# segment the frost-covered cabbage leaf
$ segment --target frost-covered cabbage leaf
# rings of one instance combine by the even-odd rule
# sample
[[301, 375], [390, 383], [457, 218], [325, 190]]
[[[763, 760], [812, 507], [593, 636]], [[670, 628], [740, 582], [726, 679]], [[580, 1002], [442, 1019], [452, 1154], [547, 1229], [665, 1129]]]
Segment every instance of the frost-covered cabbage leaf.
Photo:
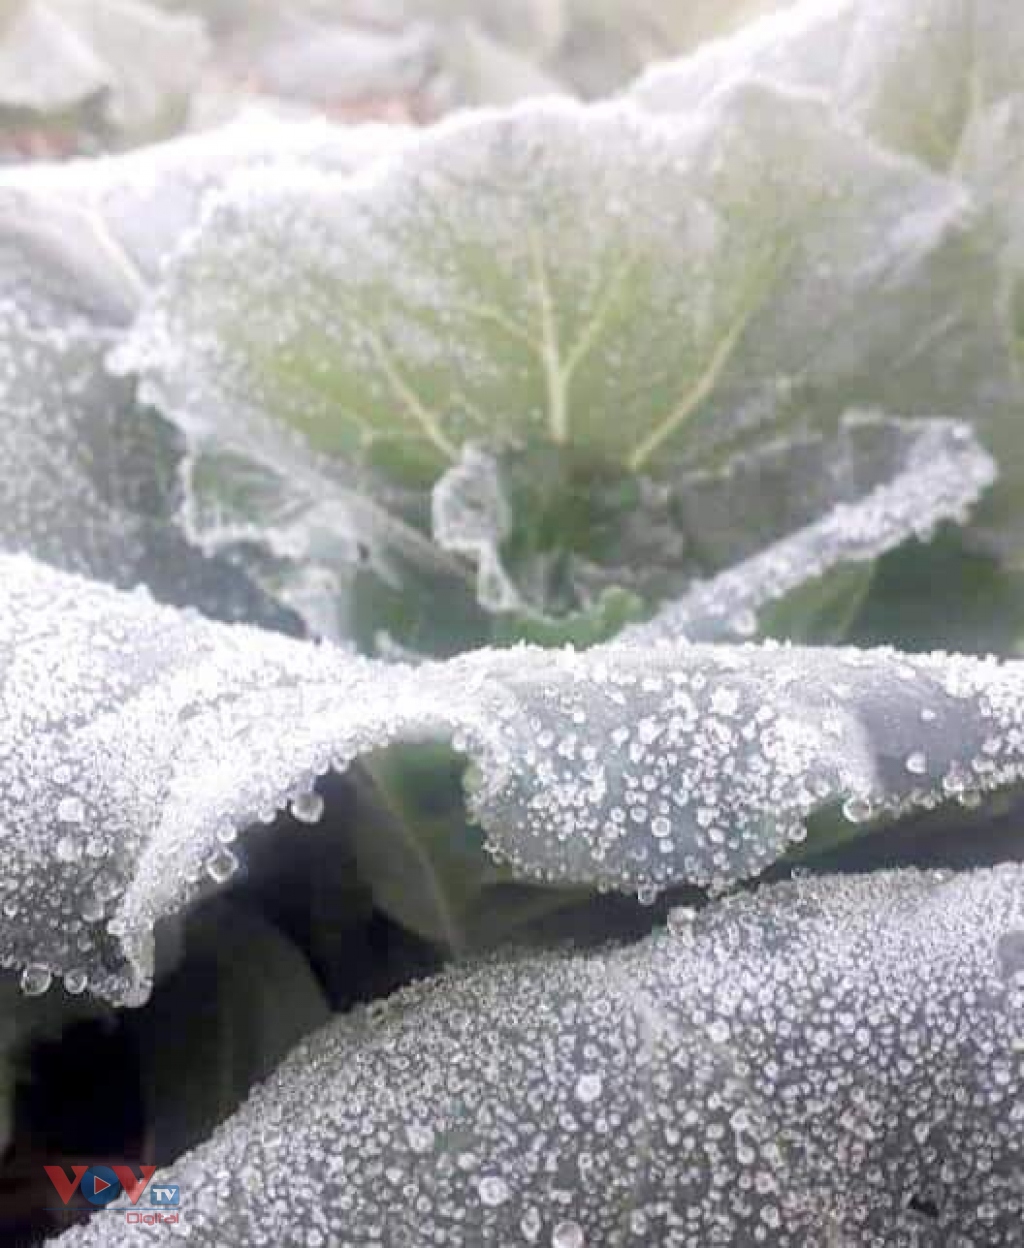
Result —
[[[900, 422], [853, 415], [842, 422], [839, 439], [810, 438], [767, 445], [748, 455], [737, 455], [721, 472], [688, 478], [679, 492], [679, 508], [701, 526], [706, 550], [715, 542], [715, 561], [727, 569], [710, 580], [697, 583], [642, 624], [634, 624], [619, 634], [621, 640], [642, 641], [657, 637], [714, 640], [753, 634], [760, 618], [786, 639], [797, 640], [801, 627], [821, 632], [820, 612], [844, 606], [850, 587], [840, 574], [853, 572], [861, 588], [875, 558], [899, 545], [909, 532], [929, 539], [940, 517], [965, 520], [970, 506], [995, 477], [993, 465], [967, 427], [950, 421]], [[782, 536], [764, 551], [736, 510], [736, 499], [743, 499], [745, 515], [752, 500], [772, 518]], [[799, 590], [810, 583], [814, 588], [816, 613]], [[833, 503], [821, 518], [814, 515]]]
[[681, 53], [713, 35], [724, 33], [786, 0], [511, 0], [415, 0], [402, 6], [406, 17], [433, 20], [437, 28], [438, 78], [430, 90], [430, 99], [444, 107], [506, 103], [531, 96], [569, 91], [588, 99], [615, 91], [648, 62]]
[[[468, 809], [484, 833], [473, 842], [421, 846], [422, 894], [408, 903], [392, 889], [389, 904], [421, 927], [425, 896], [433, 894], [441, 929], [494, 899], [483, 890], [510, 878], [631, 890], [643, 895], [683, 881], [719, 888], [756, 874], [804, 839], [809, 814], [840, 803], [852, 825], [954, 798], [969, 802], [1024, 775], [1024, 678], [1019, 665], [948, 656], [785, 646], [605, 645], [582, 653], [526, 648], [476, 652], [440, 664], [390, 664], [244, 627], [214, 623], [14, 557], [0, 560], [3, 685], [0, 804], [7, 867], [0, 889], [4, 958], [37, 985], [58, 974], [101, 995], [137, 1001], [148, 990], [154, 923], [231, 876], [240, 862], [231, 842], [290, 802], [297, 817], [317, 820], [323, 805], [312, 789], [318, 776], [392, 744], [442, 743], [469, 757]], [[380, 824], [379, 836], [408, 836], [407, 824]], [[377, 855], [376, 870], [388, 870], [391, 854]], [[376, 860], [366, 855], [370, 887]]]
[[67, 569], [99, 577], [127, 588], [144, 581], [162, 599], [183, 605], [196, 603], [223, 617], [283, 621], [282, 613], [224, 560], [207, 560], [189, 546], [175, 522], [180, 496], [174, 468], [181, 454], [176, 434], [157, 417], [136, 405], [131, 385], [107, 373], [102, 361], [113, 340], [110, 332], [79, 316], [69, 314], [61, 324], [41, 324], [17, 304], [0, 295], [0, 481], [4, 505], [0, 509], [0, 545], [9, 550], [25, 550]]
[[[204, 197], [241, 170], [276, 168], [299, 163], [330, 172], [351, 173], [387, 152], [399, 151], [408, 132], [400, 126], [336, 126], [320, 121], [286, 122], [255, 106], [230, 123], [216, 129], [119, 154], [86, 159], [5, 167], [0, 175], [0, 193], [3, 197], [3, 238], [47, 257], [50, 264], [81, 270], [92, 260], [98, 270], [104, 261], [111, 281], [121, 281], [132, 314], [140, 297], [187, 230], [197, 222]], [[94, 285], [98, 275], [91, 275], [86, 285]]]
[[[178, 522], [182, 500], [180, 435], [154, 412], [137, 403], [133, 384], [110, 373], [105, 362], [162, 264], [198, 216], [203, 198], [233, 170], [294, 162], [346, 172], [404, 141], [401, 128], [282, 124], [256, 114], [222, 130], [117, 157], [7, 169], [0, 173], [0, 470], [5, 502], [0, 519], [0, 544], [127, 587], [143, 580], [162, 598], [233, 616], [267, 621], [282, 615], [222, 559], [206, 559], [188, 544]], [[345, 530], [377, 559], [365, 576], [369, 591], [380, 568], [394, 581], [399, 566], [425, 578], [423, 564], [464, 586], [467, 577], [427, 543], [364, 499], [352, 498], [346, 512], [359, 518]], [[273, 580], [273, 564], [263, 561], [264, 577]]]
[[[120, 583], [143, 579], [161, 595], [224, 613], [209, 585], [183, 594], [165, 592], [174, 571], [164, 562], [162, 547], [173, 541], [186, 548], [181, 532], [180, 437], [134, 399], [133, 385], [110, 374], [105, 360], [163, 263], [199, 215], [204, 198], [234, 170], [296, 165], [347, 173], [403, 144], [405, 133], [400, 127], [338, 127], [323, 123], [283, 124], [257, 113], [218, 131], [110, 158], [5, 170], [0, 179], [0, 300], [11, 310], [0, 327], [0, 408], [7, 408], [1, 471], [18, 502], [0, 520], [2, 543]], [[358, 597], [323, 588], [315, 571], [292, 575], [280, 598], [304, 611], [308, 600], [329, 600], [331, 609], [320, 631], [350, 633], [359, 629], [341, 609], [353, 602], [378, 626], [410, 584], [418, 586], [419, 615], [403, 604], [404, 639], [441, 646], [440, 628], [427, 611], [430, 601], [447, 601], [448, 646], [459, 646], [460, 607], [468, 627], [476, 612], [468, 572], [400, 519], [356, 493], [337, 492], [312, 504], [302, 540], [316, 546], [318, 525], [328, 532], [333, 550], [344, 545], [349, 581], [358, 579]], [[232, 478], [236, 496], [217, 510], [217, 523], [243, 544], [248, 533], [229, 508], [253, 505], [277, 523], [278, 548], [295, 555], [287, 537], [288, 507], [295, 508], [303, 485], [297, 478], [284, 505], [274, 497], [274, 484], [248, 466]], [[128, 512], [158, 509], [167, 533], [154, 529], [155, 548], [140, 558], [130, 548], [135, 520]], [[266, 585], [278, 589], [277, 550], [250, 556]], [[92, 533], [92, 512], [111, 509], [110, 491], [119, 497], [102, 540]], [[69, 489], [60, 467], [70, 461], [86, 466], [82, 490]], [[218, 460], [197, 466], [197, 475], [224, 469]], [[110, 557], [95, 557], [96, 541], [110, 549]], [[240, 577], [219, 560], [225, 581]], [[132, 454], [131, 447], [145, 445], [147, 454]]]
[[616, 90], [628, 76], [650, 62], [683, 52], [716, 35], [724, 34], [757, 16], [792, 0], [562, 0], [561, 4], [547, 4], [548, 10], [556, 8], [562, 13], [562, 38], [549, 55], [551, 67], [585, 96], [601, 95]]
[[957, 172], [964, 138], [989, 109], [1024, 89], [1024, 14], [1018, 6], [1000, 6], [989, 0], [808, 0], [756, 22], [726, 40], [707, 44], [685, 59], [649, 68], [632, 90], [647, 108], [684, 112], [701, 105], [709, 93], [739, 79], [754, 77], [823, 92], [845, 113], [886, 146], [914, 155], [938, 170]]
[[[696, 917], [674, 913], [670, 928], [633, 947], [586, 955], [554, 954], [458, 969], [332, 1023], [305, 1041], [210, 1140], [155, 1177], [181, 1185], [181, 1223], [166, 1232], [223, 1245], [293, 1242], [298, 1226], [308, 1241], [356, 1245], [525, 1243], [566, 1248], [599, 1245], [853, 1244], [871, 1246], [1010, 1245], [1024, 1219], [1022, 1104], [1024, 1100], [1024, 873], [1015, 866], [954, 877], [908, 872], [803, 881], [733, 898]], [[109, 1242], [111, 1223], [101, 1215], [61, 1241], [81, 1246]]]
[[[331, 509], [356, 491], [478, 563], [480, 600], [488, 609], [535, 617], [630, 617], [684, 591], [694, 577], [722, 570], [705, 553], [719, 538], [687, 502], [694, 474], [714, 473], [760, 440], [820, 441], [823, 462], [850, 409], [873, 407], [905, 417], [967, 415], [983, 429], [1004, 417], [1015, 388], [997, 303], [997, 266], [979, 245], [963, 192], [917, 166], [886, 155], [836, 122], [819, 101], [747, 86], [717, 99], [685, 121], [652, 117], [624, 104], [588, 107], [555, 102], [449, 120], [350, 178], [310, 173], [238, 179], [211, 207], [145, 307], [117, 361], [143, 379], [143, 393], [186, 432], [194, 458], [185, 516], [190, 537], [210, 549], [257, 541], [294, 570], [269, 586], [322, 631], [353, 545]], [[849, 496], [844, 471], [867, 492], [892, 483], [888, 465], [867, 453], [865, 463], [789, 482], [785, 494], [817, 498], [816, 521]], [[780, 497], [758, 492], [746, 501], [745, 525], [770, 541], [787, 535]], [[865, 439], [846, 435], [830, 457], [857, 456]]]
[[169, 14], [139, 0], [6, 0], [0, 11], [0, 149], [5, 133], [32, 126], [55, 127], [113, 142], [138, 141], [177, 129], [186, 113], [190, 94], [199, 81], [208, 47], [203, 25], [195, 18]]
[[[755, 23], [730, 38], [706, 45], [691, 56], [649, 69], [632, 88], [633, 99], [655, 112], [685, 115], [704, 107], [715, 93], [752, 79], [818, 92], [845, 118], [886, 147], [911, 156], [969, 188], [983, 212], [980, 236], [987, 250], [999, 255], [1007, 288], [997, 302], [1008, 307], [1010, 324], [1002, 336], [1014, 370], [1020, 371], [1022, 253], [1018, 225], [1024, 145], [1019, 117], [1024, 106], [1024, 9], [978, 0], [810, 0]], [[1019, 428], [1023, 401], [1018, 393], [1007, 406], [1011, 419], [984, 424], [987, 439], [1003, 468], [1003, 484], [982, 514], [980, 530], [997, 553], [1019, 566], [1024, 529], [1019, 501], [1024, 469]], [[999, 399], [992, 393], [977, 409], [982, 418]]]

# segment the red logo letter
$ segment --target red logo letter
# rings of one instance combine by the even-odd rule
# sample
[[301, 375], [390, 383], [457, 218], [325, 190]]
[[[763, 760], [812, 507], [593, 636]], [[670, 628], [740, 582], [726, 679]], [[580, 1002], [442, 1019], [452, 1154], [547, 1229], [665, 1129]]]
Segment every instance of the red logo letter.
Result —
[[52, 1165], [45, 1165], [44, 1169], [57, 1191], [63, 1202], [66, 1206], [77, 1190], [89, 1167], [82, 1165], [73, 1165], [74, 1182], [68, 1179], [62, 1166]]
[[116, 1175], [125, 1194], [134, 1206], [137, 1203], [155, 1172], [157, 1168], [155, 1165], [140, 1165], [139, 1168], [142, 1173], [142, 1178], [136, 1178], [132, 1168], [126, 1165], [116, 1165], [111, 1167]]

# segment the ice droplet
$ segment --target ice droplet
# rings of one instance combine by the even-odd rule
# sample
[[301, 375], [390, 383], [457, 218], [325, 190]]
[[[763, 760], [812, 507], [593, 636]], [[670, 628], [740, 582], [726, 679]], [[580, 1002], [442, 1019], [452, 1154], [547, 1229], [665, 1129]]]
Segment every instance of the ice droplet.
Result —
[[209, 858], [206, 864], [207, 875], [217, 884], [222, 884], [232, 877], [238, 869], [239, 861], [233, 852], [226, 848], [222, 848]]
[[324, 798], [313, 789], [293, 797], [291, 801], [291, 813], [296, 820], [305, 824], [315, 824], [320, 820], [324, 812]]
[[88, 984], [88, 975], [84, 970], [78, 969], [74, 969], [65, 974], [63, 981], [66, 992], [72, 995], [78, 995], [85, 991]]
[[577, 1222], [567, 1220], [557, 1224], [552, 1233], [551, 1243], [553, 1248], [585, 1248], [585, 1238], [583, 1230]]
[[695, 910], [689, 907], [677, 906], [671, 908], [667, 914], [666, 921], [668, 931], [674, 936], [687, 936], [691, 934], [696, 916]]
[[407, 1127], [406, 1134], [409, 1145], [413, 1152], [420, 1154], [426, 1153], [432, 1147], [435, 1138], [434, 1131], [428, 1126], [422, 1124], [414, 1123]]
[[39, 964], [29, 964], [23, 969], [20, 980], [20, 986], [23, 993], [27, 996], [40, 996], [46, 993], [52, 982], [52, 975], [49, 969]]
[[536, 1242], [542, 1228], [542, 1221], [540, 1213], [534, 1206], [526, 1211], [521, 1220], [520, 1228], [525, 1238], [531, 1243]]
[[58, 820], [64, 823], [79, 824], [83, 822], [85, 817], [85, 811], [84, 804], [80, 798], [73, 796], [67, 796], [59, 800], [57, 808], [57, 814]]
[[508, 1185], [500, 1176], [489, 1175], [480, 1179], [478, 1186], [478, 1192], [483, 1205], [494, 1207], [501, 1205], [509, 1199], [510, 1193]]
[[73, 836], [63, 835], [56, 841], [55, 852], [56, 859], [63, 863], [70, 863], [78, 859], [80, 853], [79, 844]]
[[857, 824], [870, 821], [873, 813], [871, 803], [863, 797], [850, 797], [843, 804], [842, 808], [844, 816], [849, 822]]
[[585, 1105], [596, 1101], [601, 1095], [603, 1084], [601, 1076], [597, 1074], [583, 1074], [579, 1078], [576, 1085], [576, 1098]]

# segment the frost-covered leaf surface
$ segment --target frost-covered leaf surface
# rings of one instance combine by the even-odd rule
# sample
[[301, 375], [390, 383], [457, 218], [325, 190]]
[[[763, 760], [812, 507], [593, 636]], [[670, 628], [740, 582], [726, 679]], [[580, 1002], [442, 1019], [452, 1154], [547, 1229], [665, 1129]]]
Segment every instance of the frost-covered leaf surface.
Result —
[[[400, 126], [334, 126], [322, 121], [286, 122], [255, 106], [231, 123], [216, 129], [119, 154], [94, 158], [6, 167], [0, 176], [0, 194], [3, 198], [3, 238], [7, 246], [35, 242], [37, 256], [49, 256], [51, 265], [81, 270], [91, 259], [98, 271], [105, 260], [110, 280], [134, 280], [134, 297], [127, 311], [132, 313], [145, 285], [153, 281], [183, 235], [198, 221], [203, 197], [223, 185], [230, 175], [255, 168], [272, 168], [300, 164], [325, 171], [349, 173], [403, 145], [407, 132]], [[85, 285], [94, 286], [101, 274], [95, 271]], [[66, 298], [72, 293], [66, 285], [61, 290]]]
[[24, 550], [65, 568], [130, 588], [144, 582], [164, 601], [202, 604], [208, 611], [225, 617], [284, 622], [284, 614], [223, 560], [206, 560], [186, 542], [175, 522], [180, 493], [174, 470], [181, 452], [175, 431], [136, 404], [131, 386], [106, 372], [102, 363], [113, 337], [80, 317], [68, 317], [62, 325], [38, 326], [16, 305], [0, 299], [6, 314], [0, 334], [0, 482], [4, 499], [0, 514], [0, 545], [9, 550]]
[[[182, 504], [180, 436], [157, 415], [137, 402], [132, 383], [109, 373], [105, 360], [164, 260], [199, 216], [202, 200], [233, 171], [292, 162], [346, 172], [402, 142], [401, 129], [277, 123], [257, 114], [216, 132], [104, 159], [6, 169], [0, 174], [0, 468], [5, 504], [0, 521], [0, 542], [8, 549], [24, 550], [68, 568], [127, 586], [144, 581], [163, 599], [199, 605], [213, 613], [270, 621], [284, 616], [223, 559], [207, 559], [189, 545], [179, 523]], [[334, 540], [355, 547], [361, 530], [378, 533], [373, 549], [388, 548], [388, 574], [396, 582], [409, 562], [408, 547], [422, 563], [424, 543], [355, 498], [335, 525]], [[430, 564], [453, 576], [440, 554], [427, 550]]]
[[[991, 338], [993, 347], [1002, 339], [1006, 357], [1020, 374], [1020, 254], [1013, 205], [1019, 201], [1021, 141], [1018, 122], [1024, 84], [1024, 15], [1019, 8], [972, 0], [812, 0], [756, 22], [732, 37], [708, 44], [686, 58], [650, 68], [634, 86], [631, 98], [655, 112], [687, 116], [720, 93], [752, 80], [812, 91], [883, 147], [911, 156], [963, 185], [974, 195], [980, 218], [979, 240], [986, 250], [1000, 256], [1010, 292], [996, 297], [996, 311], [1002, 315], [1004, 298], [1010, 309], [1008, 330]], [[992, 549], [1014, 564], [1018, 562], [1023, 530], [1019, 504], [1022, 463], [1019, 427], [1020, 393], [980, 396], [975, 415], [1003, 469], [1003, 482], [980, 519], [978, 530]], [[1002, 408], [1002, 418], [991, 421], [992, 404]]]
[[[822, 389], [820, 420], [838, 419], [856, 368], [860, 403], [876, 398], [901, 416], [946, 411], [972, 382], [945, 365], [935, 342], [932, 375], [896, 357], [880, 376], [872, 376], [871, 359], [889, 357], [895, 317], [905, 320], [899, 341], [940, 334], [946, 349], [983, 341], [962, 310], [931, 306], [945, 280], [985, 282], [985, 272], [972, 266], [963, 199], [948, 185], [860, 144], [812, 102], [753, 88], [732, 95], [691, 126], [647, 117], [624, 106], [539, 105], [445, 124], [359, 178], [249, 179], [215, 207], [151, 304], [123, 357], [149, 381], [152, 393], [187, 429], [259, 448], [292, 441], [417, 482], [434, 480], [468, 437], [538, 438], [639, 470], [693, 456], [690, 439], [719, 446], [742, 429], [791, 421], [811, 386]], [[779, 176], [777, 159], [796, 130], [806, 148], [800, 168]], [[914, 251], [892, 275], [884, 256], [913, 241]], [[757, 185], [761, 195], [743, 211], [734, 196]], [[920, 232], [912, 241], [903, 232], [911, 216]], [[771, 346], [773, 375], [760, 371]]]
[[[588, 108], [555, 102], [452, 120], [347, 179], [314, 171], [240, 179], [216, 202], [168, 272], [118, 356], [119, 366], [142, 377], [144, 395], [184, 430], [197, 457], [186, 513], [191, 537], [211, 550], [244, 533], [295, 572], [278, 587], [319, 627], [346, 562], [346, 500], [356, 488], [421, 526], [429, 522], [416, 498], [437, 482], [434, 519], [458, 488], [467, 444], [542, 451], [558, 506], [531, 591], [482, 569], [481, 596], [487, 606], [559, 602], [547, 579], [569, 581], [569, 610], [585, 608], [612, 582], [616, 565], [686, 565], [664, 498], [689, 470], [719, 467], [752, 437], [833, 433], [847, 409], [874, 404], [901, 417], [967, 413], [981, 427], [1004, 418], [1014, 385], [997, 298], [996, 266], [978, 245], [964, 195], [952, 185], [861, 140], [813, 100], [749, 86], [715, 100], [686, 122], [648, 116], [624, 104]], [[601, 546], [624, 527], [607, 521], [639, 497], [637, 529], [665, 531], [666, 547], [655, 561]], [[440, 539], [459, 553], [481, 552], [478, 535], [454, 532], [442, 513]], [[527, 490], [509, 524], [527, 527], [546, 507]], [[253, 476], [274, 505], [238, 507]], [[574, 498], [590, 500], [596, 514], [565, 515]], [[485, 505], [509, 509], [515, 491]]]
[[988, 109], [1024, 89], [1024, 16], [1016, 6], [1004, 7], [987, 0], [810, 0], [758, 21], [725, 40], [710, 43], [687, 58], [648, 69], [632, 90], [646, 107], [686, 111], [729, 82], [751, 76], [824, 92], [849, 116], [887, 146], [912, 154], [938, 169], [956, 171], [964, 137]]
[[[851, 824], [954, 798], [969, 802], [1024, 775], [1024, 678], [1018, 665], [945, 656], [777, 646], [606, 645], [581, 653], [527, 648], [476, 652], [448, 662], [414, 666], [373, 662], [335, 648], [210, 622], [16, 558], [4, 558], [0, 605], [3, 628], [2, 823], [8, 864], [2, 885], [3, 955], [37, 989], [57, 973], [102, 995], [136, 1000], [148, 990], [154, 923], [233, 875], [245, 850], [235, 837], [289, 802], [299, 817], [316, 821], [323, 805], [311, 791], [318, 776], [388, 744], [449, 743], [473, 763], [468, 803], [493, 857], [522, 879], [633, 890], [643, 896], [682, 881], [718, 887], [755, 875], [805, 837], [810, 812], [840, 803]], [[446, 876], [442, 852], [433, 886], [456, 897], [467, 880]]]
[[[181, 603], [196, 602], [227, 617], [278, 619], [281, 615], [224, 562], [207, 561], [187, 545], [174, 520], [181, 502], [175, 472], [181, 454], [178, 434], [163, 421], [137, 404], [132, 385], [108, 373], [104, 363], [121, 327], [132, 316], [142, 287], [138, 268], [89, 195], [103, 179], [81, 166], [0, 173], [0, 487], [4, 500], [0, 522], [0, 545], [9, 550], [22, 550], [67, 568], [128, 587], [146, 580], [160, 597]], [[128, 163], [138, 171], [143, 161], [109, 162], [129, 182]]]
[[[997, 0], [482, 0], [0, 0], [0, 160], [107, 150], [208, 125], [262, 100], [237, 123], [120, 156], [0, 167], [0, 989], [21, 993], [0, 1024], [0, 1239], [9, 1236], [9, 1176], [22, 1166], [34, 1224], [55, 1214], [35, 1199], [37, 1153], [102, 1155], [65, 1131], [67, 1054], [95, 1042], [124, 1087], [86, 1132], [98, 1149], [179, 1161], [183, 1234], [202, 1244], [800, 1245], [1013, 1248], [1024, 1223], [1024, 879], [1020, 865], [958, 877], [909, 873], [808, 880], [816, 872], [1020, 858], [1012, 833], [1024, 790], [1024, 664], [932, 650], [1020, 652], [1024, 301], [1024, 21]], [[498, 952], [323, 1026], [328, 1014], [495, 944]], [[713, 36], [729, 36], [644, 76], [625, 97], [584, 105], [651, 60]], [[674, 889], [668, 929], [629, 949], [607, 943], [649, 930]], [[239, 1099], [302, 1036], [309, 1037], [236, 1115]], [[78, 1241], [121, 1241], [102, 1214]], [[496, 107], [417, 127], [469, 102]]]
[[[167, 595], [162, 545], [197, 537], [192, 562], [202, 568], [201, 547], [212, 557], [261, 537], [268, 549], [258, 557], [250, 552], [249, 570], [279, 601], [303, 615], [318, 632], [369, 637], [382, 627], [425, 649], [456, 649], [477, 615], [466, 571], [402, 520], [351, 489], [326, 485], [311, 471], [282, 483], [276, 474], [215, 455], [184, 460], [178, 438], [151, 411], [135, 403], [132, 382], [111, 375], [105, 361], [163, 264], [200, 216], [203, 199], [241, 170], [299, 167], [347, 174], [403, 145], [406, 131], [399, 127], [281, 123], [257, 113], [217, 131], [115, 157], [6, 170], [0, 177], [0, 298], [11, 311], [0, 333], [4, 363], [0, 403], [8, 412], [2, 467], [18, 502], [0, 523], [3, 543], [122, 584], [142, 579], [163, 596], [223, 611], [210, 589]], [[98, 507], [110, 512], [109, 490], [134, 499], [106, 523], [108, 558], [98, 559], [82, 547], [92, 541], [91, 516]], [[131, 548], [138, 519], [133, 510], [158, 508], [165, 531], [141, 557]], [[100, 455], [106, 480], [98, 484], [94, 471], [78, 493], [68, 489], [60, 465]], [[206, 482], [228, 472], [233, 488], [209, 500]], [[448, 603], [442, 627], [424, 608], [429, 599]], [[241, 577], [219, 559], [220, 574], [228, 584]], [[250, 618], [268, 619], [267, 606], [249, 611]], [[136, 444], [150, 447], [147, 455], [130, 453]]]
[[[589, 642], [580, 619], [592, 620], [599, 641], [601, 623], [610, 619], [612, 637], [654, 603], [668, 603], [638, 633], [705, 641], [750, 636], [758, 629], [758, 611], [814, 581], [826, 598], [846, 580], [851, 565], [859, 565], [857, 579], [869, 578], [873, 561], [914, 534], [927, 539], [941, 520], [960, 522], [995, 477], [995, 466], [966, 425], [941, 420], [899, 421], [876, 414], [847, 412], [836, 431], [763, 441], [755, 450], [737, 454], [717, 471], [685, 473], [669, 486], [640, 478], [627, 490], [621, 479], [592, 476], [568, 481], [557, 459], [508, 451], [497, 455], [470, 443], [432, 491], [432, 528], [437, 543], [476, 564], [478, 600], [488, 609], [531, 621], [547, 612], [574, 642]], [[788, 637], [814, 636], [816, 621], [805, 600], [788, 603]], [[590, 520], [590, 538], [569, 552], [550, 539], [585, 511]]]
[[208, 44], [202, 24], [196, 18], [169, 14], [139, 0], [10, 0], [0, 14], [0, 126], [17, 120], [72, 121], [114, 140], [141, 139], [178, 126], [186, 110], [189, 96], [198, 83]]
[[[845, 1243], [923, 1248], [1012, 1245], [1024, 1216], [1022, 1168], [1024, 874], [1010, 866], [956, 877], [911, 872], [803, 881], [733, 898], [697, 916], [674, 912], [669, 929], [634, 947], [590, 955], [552, 954], [452, 971], [330, 1025], [302, 1044], [213, 1138], [157, 1177], [182, 1186], [182, 1221], [165, 1230], [204, 1244], [539, 1244], [544, 1246]], [[83, 1245], [115, 1242], [114, 1222], [101, 1214], [66, 1242]]]
[[[647, 621], [620, 633], [623, 641], [640, 642], [657, 637], [714, 640], [751, 635], [756, 629], [759, 610], [848, 564], [866, 565], [901, 544], [910, 533], [929, 539], [940, 519], [964, 520], [970, 507], [995, 478], [995, 466], [966, 426], [947, 421], [897, 422], [855, 417], [843, 421], [842, 439], [777, 445], [737, 458], [709, 480], [688, 482], [680, 489], [680, 504], [700, 527], [705, 551], [716, 538], [721, 544], [718, 560], [727, 570], [693, 586]], [[755, 502], [762, 500], [765, 514], [777, 516], [782, 536], [765, 549], [743, 557], [753, 535], [732, 513], [737, 498], [744, 498], [744, 516], [760, 514]], [[817, 486], [831, 510], [802, 524], [797, 520], [813, 516], [816, 502], [811, 490], [788, 489], [785, 480], [794, 477]], [[881, 469], [886, 478], [875, 484], [870, 474]]]

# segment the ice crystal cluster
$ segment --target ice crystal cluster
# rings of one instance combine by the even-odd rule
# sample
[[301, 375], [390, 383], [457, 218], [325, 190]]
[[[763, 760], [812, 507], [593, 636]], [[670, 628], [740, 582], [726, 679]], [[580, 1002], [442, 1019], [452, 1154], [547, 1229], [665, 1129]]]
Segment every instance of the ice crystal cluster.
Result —
[[[459, 3], [394, 0], [147, 4], [140, 0], [0, 0], [0, 964], [15, 1007], [0, 1027], [0, 1146], [24, 1133], [14, 1088], [33, 1045], [97, 1011], [126, 1033], [196, 965], [174, 944], [235, 915], [224, 957], [251, 943], [289, 1044], [338, 1007], [233, 1114], [239, 1084], [271, 1070], [288, 1045], [248, 1052], [250, 1013], [218, 988], [209, 1024], [231, 1088], [160, 1174], [185, 1196], [176, 1232], [201, 1245], [411, 1246], [884, 1245], [971, 1248], [1020, 1244], [1024, 1213], [1024, 892], [1018, 826], [1024, 777], [1024, 234], [1024, 8], [995, 0], [783, 0]], [[67, 1243], [119, 1243], [119, 1226], [100, 1212]], [[149, 1021], [141, 1064], [158, 1066], [171, 1042]], [[217, 1084], [217, 1072], [190, 1070], [181, 1104]], [[319, 848], [301, 880], [291, 852]]]

